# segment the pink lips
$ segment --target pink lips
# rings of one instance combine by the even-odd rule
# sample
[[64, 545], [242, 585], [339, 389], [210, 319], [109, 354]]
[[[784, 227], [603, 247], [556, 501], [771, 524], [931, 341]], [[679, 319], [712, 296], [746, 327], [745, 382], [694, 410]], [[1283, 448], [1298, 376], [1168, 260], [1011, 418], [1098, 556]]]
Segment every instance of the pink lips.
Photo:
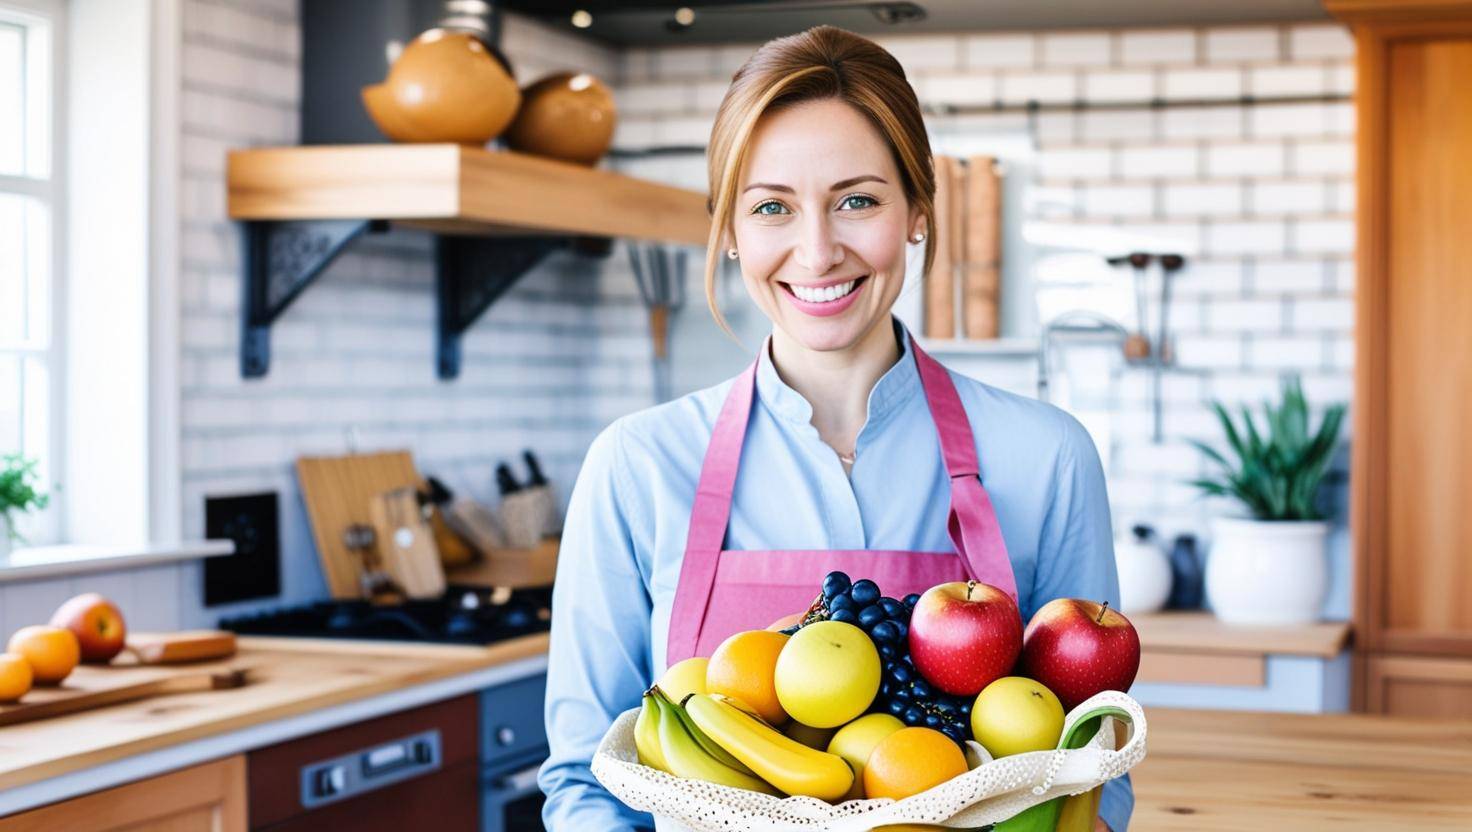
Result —
[[786, 284], [782, 284], [785, 293], [790, 303], [800, 311], [806, 314], [819, 317], [826, 317], [839, 314], [847, 309], [855, 302], [861, 291], [867, 286], [868, 281], [867, 276], [860, 279], [858, 285], [844, 297], [833, 301], [821, 302], [810, 302], [798, 298]]

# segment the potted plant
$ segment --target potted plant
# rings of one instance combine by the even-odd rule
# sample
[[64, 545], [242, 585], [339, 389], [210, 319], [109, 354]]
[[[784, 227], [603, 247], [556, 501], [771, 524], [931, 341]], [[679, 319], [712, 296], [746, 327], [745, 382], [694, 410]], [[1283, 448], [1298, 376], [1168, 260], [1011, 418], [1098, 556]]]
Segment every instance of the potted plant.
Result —
[[1205, 575], [1206, 593], [1217, 616], [1226, 622], [1264, 624], [1304, 623], [1318, 619], [1327, 589], [1328, 576], [1326, 542], [1329, 526], [1319, 507], [1319, 489], [1335, 450], [1346, 409], [1342, 403], [1328, 407], [1316, 430], [1310, 431], [1309, 410], [1296, 375], [1285, 379], [1280, 407], [1265, 402], [1266, 433], [1260, 432], [1251, 412], [1244, 405], [1240, 427], [1220, 402], [1212, 402], [1235, 462], [1208, 444], [1193, 440], [1193, 444], [1222, 470], [1216, 475], [1191, 482], [1206, 494], [1237, 498], [1250, 512], [1250, 518], [1221, 517], [1213, 521], [1214, 540]]
[[37, 464], [35, 460], [27, 460], [18, 454], [0, 455], [0, 521], [4, 527], [0, 536], [0, 557], [8, 553], [14, 541], [24, 541], [16, 527], [16, 514], [45, 508], [49, 500], [48, 496], [36, 490]]

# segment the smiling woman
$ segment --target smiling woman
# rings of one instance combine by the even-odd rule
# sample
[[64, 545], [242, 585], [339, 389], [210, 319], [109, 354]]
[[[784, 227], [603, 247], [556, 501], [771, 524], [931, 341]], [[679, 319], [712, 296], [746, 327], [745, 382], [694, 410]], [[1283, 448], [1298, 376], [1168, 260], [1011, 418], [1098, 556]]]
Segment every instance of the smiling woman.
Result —
[[[1064, 412], [951, 372], [923, 352], [890, 313], [903, 285], [910, 245], [925, 244], [924, 268], [931, 267], [934, 174], [920, 106], [900, 64], [878, 44], [825, 25], [762, 45], [734, 76], [714, 123], [709, 149], [712, 226], [706, 266], [706, 294], [719, 324], [713, 284], [721, 255], [737, 260], [747, 294], [772, 324], [771, 335], [746, 371], [732, 380], [616, 421], [591, 446], [569, 504], [554, 593], [546, 719], [551, 753], [540, 774], [548, 829], [630, 829], [652, 822], [614, 799], [591, 774], [590, 757], [616, 716], [639, 705], [643, 691], [668, 667], [691, 657], [721, 655], [723, 643], [807, 608], [826, 573], [838, 569], [873, 582], [894, 600], [947, 582], [985, 582], [1016, 601], [1025, 618], [1052, 598], [1075, 597], [1118, 600], [1108, 503], [1097, 453], [1083, 428]], [[1132, 802], [1127, 780], [1106, 785], [1099, 812], [1116, 832], [1125, 830]]]

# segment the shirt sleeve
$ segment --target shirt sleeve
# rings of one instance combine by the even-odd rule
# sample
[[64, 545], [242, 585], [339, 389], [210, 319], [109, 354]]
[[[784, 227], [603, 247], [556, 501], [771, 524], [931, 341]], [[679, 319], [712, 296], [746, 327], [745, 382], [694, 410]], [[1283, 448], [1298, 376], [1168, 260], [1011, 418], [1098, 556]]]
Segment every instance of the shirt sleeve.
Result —
[[652, 604], [638, 559], [627, 504], [626, 477], [620, 447], [620, 422], [603, 431], [591, 446], [573, 490], [566, 515], [553, 594], [545, 720], [550, 755], [539, 771], [539, 784], [546, 796], [542, 817], [548, 832], [571, 832], [594, 829], [616, 832], [654, 825], [650, 815], [632, 810], [605, 790], [589, 769], [595, 749], [617, 714], [637, 705], [650, 682], [650, 623]]
[[[1095, 445], [1086, 430], [1073, 417], [1064, 415], [1065, 427], [1054, 474], [1053, 502], [1042, 528], [1034, 586], [1029, 599], [1031, 608], [1023, 612], [1028, 620], [1038, 607], [1056, 598], [1083, 598], [1118, 605], [1119, 593], [1113, 546], [1112, 523], [1104, 473]], [[1104, 784], [1098, 813], [1114, 832], [1126, 832], [1135, 800], [1128, 774]]]

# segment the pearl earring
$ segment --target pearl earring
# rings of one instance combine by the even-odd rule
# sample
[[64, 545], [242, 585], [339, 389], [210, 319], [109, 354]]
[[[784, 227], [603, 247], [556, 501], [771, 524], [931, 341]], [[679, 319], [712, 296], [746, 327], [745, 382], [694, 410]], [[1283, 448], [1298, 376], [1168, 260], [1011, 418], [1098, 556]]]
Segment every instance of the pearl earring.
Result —
[[737, 249], [733, 248], [727, 250], [727, 255], [728, 259], [733, 260], [737, 259], [738, 255]]
[[916, 244], [923, 242], [927, 236], [923, 233], [917, 233], [911, 241]]

